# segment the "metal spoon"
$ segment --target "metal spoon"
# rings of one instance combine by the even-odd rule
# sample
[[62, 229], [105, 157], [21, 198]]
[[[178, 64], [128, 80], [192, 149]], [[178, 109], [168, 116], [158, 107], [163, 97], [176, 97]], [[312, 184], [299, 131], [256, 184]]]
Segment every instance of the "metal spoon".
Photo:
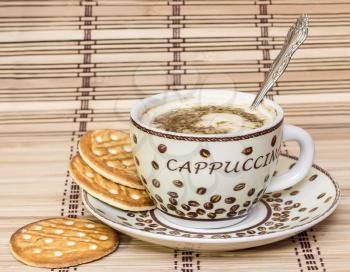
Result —
[[286, 69], [291, 58], [294, 53], [307, 37], [308, 31], [308, 19], [307, 15], [301, 15], [297, 20], [295, 24], [291, 26], [285, 39], [284, 45], [279, 54], [273, 62], [269, 72], [265, 79], [259, 92], [250, 107], [253, 111], [261, 102], [267, 93], [273, 86], [278, 79]]

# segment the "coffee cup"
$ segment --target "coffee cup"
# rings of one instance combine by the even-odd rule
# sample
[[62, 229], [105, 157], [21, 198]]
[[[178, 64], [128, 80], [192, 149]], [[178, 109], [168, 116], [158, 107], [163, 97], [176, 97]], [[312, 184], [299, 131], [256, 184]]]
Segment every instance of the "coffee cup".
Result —
[[[294, 185], [303, 179], [308, 173], [312, 165], [314, 157], [314, 145], [311, 137], [304, 129], [283, 123], [284, 114], [282, 108], [275, 102], [265, 98], [257, 110], [269, 117], [261, 127], [246, 130], [216, 134], [181, 133], [167, 130], [152, 126], [150, 120], [168, 110], [179, 109], [197, 105], [232, 105], [249, 110], [249, 105], [255, 99], [252, 94], [235, 91], [221, 90], [185, 90], [173, 92], [164, 92], [144, 99], [136, 103], [132, 108], [131, 115], [130, 135], [132, 140], [133, 153], [138, 173], [148, 192], [165, 218], [175, 224], [186, 227], [199, 228], [221, 228], [236, 224], [245, 219], [265, 193], [282, 190]], [[274, 176], [282, 141], [296, 140], [300, 147], [300, 154], [295, 166], [280, 176]]]

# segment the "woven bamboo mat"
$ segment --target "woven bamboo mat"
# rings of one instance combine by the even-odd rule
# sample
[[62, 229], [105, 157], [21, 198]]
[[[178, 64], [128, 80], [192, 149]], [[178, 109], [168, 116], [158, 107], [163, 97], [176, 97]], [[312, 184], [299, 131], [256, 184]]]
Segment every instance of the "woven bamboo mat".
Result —
[[[130, 107], [136, 100], [162, 91], [195, 88], [234, 88], [249, 92], [257, 91], [266, 71], [279, 50], [288, 27], [300, 13], [306, 13], [310, 16], [311, 28], [308, 40], [295, 55], [288, 69], [271, 94], [285, 109], [287, 122], [304, 127], [313, 135], [316, 143], [316, 163], [330, 171], [342, 188], [342, 198], [336, 213], [317, 226], [292, 238], [267, 246], [234, 252], [220, 253], [203, 253], [176, 251], [149, 244], [121, 235], [121, 247], [117, 252], [100, 261], [73, 268], [52, 270], [64, 272], [81, 271], [229, 271], [350, 271], [350, 222], [349, 218], [350, 192], [349, 178], [350, 172], [350, 0], [168, 0], [12, 0], [0, 2], [0, 253], [0, 271], [40, 271], [20, 264], [13, 259], [8, 249], [8, 240], [11, 233], [21, 225], [43, 218], [57, 216], [89, 216], [82, 205], [79, 188], [67, 174], [67, 162], [76, 153], [79, 136], [88, 129], [107, 128], [128, 129], [128, 114]], [[284, 148], [288, 153], [297, 154], [295, 145], [287, 144]]]

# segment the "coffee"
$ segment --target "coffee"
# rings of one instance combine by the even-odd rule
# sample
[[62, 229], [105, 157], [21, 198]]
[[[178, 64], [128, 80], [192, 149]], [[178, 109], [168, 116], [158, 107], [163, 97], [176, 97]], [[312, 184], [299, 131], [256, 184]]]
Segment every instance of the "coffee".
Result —
[[156, 128], [160, 130], [165, 131], [186, 134], [226, 134], [235, 133], [233, 134], [245, 133], [262, 127], [269, 124], [275, 120], [276, 116], [276, 111], [265, 102], [261, 103], [254, 111], [250, 109], [251, 100], [249, 96], [239, 95], [234, 92], [227, 92], [224, 96], [216, 95], [215, 92], [206, 91], [199, 94], [196, 92], [189, 92], [188, 96], [184, 97], [173, 95], [153, 102], [152, 106], [145, 107], [140, 113], [140, 118], [142, 122], [151, 128]]
[[157, 128], [167, 131], [170, 131], [180, 133], [203, 134], [224, 134], [239, 131], [244, 131], [258, 128], [264, 125], [266, 118], [261, 114], [250, 112], [244, 108], [233, 106], [207, 105], [196, 106], [185, 108], [172, 109], [155, 117], [151, 122], [151, 126]]

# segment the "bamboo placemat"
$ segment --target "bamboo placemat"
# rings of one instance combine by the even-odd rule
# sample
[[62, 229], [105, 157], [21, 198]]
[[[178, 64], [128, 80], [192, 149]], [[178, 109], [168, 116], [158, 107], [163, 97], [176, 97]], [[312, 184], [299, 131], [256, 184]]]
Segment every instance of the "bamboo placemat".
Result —
[[[87, 130], [106, 127], [128, 130], [128, 111], [135, 100], [166, 90], [201, 88], [234, 88], [249, 92], [257, 91], [266, 71], [279, 50], [288, 27], [300, 13], [309, 13], [311, 29], [308, 40], [295, 55], [286, 73], [271, 93], [272, 97], [285, 108], [287, 122], [304, 127], [313, 135], [316, 145], [316, 162], [331, 172], [342, 188], [342, 199], [336, 212], [325, 221], [311, 229], [284, 241], [262, 247], [226, 253], [203, 253], [176, 251], [153, 245], [121, 235], [121, 246], [117, 252], [102, 260], [74, 268], [52, 270], [61, 272], [114, 271], [229, 271], [349, 271], [350, 233], [349, 207], [350, 139], [350, 0], [344, 0], [169, 0], [13, 0], [0, 2], [0, 228], [0, 271], [38, 271], [39, 269], [27, 267], [14, 260], [8, 249], [9, 235], [21, 225], [47, 217], [60, 216], [89, 216], [82, 205], [79, 188], [68, 175], [67, 162], [76, 153], [79, 136]], [[288, 153], [297, 154], [295, 145], [289, 144], [284, 148]]]

